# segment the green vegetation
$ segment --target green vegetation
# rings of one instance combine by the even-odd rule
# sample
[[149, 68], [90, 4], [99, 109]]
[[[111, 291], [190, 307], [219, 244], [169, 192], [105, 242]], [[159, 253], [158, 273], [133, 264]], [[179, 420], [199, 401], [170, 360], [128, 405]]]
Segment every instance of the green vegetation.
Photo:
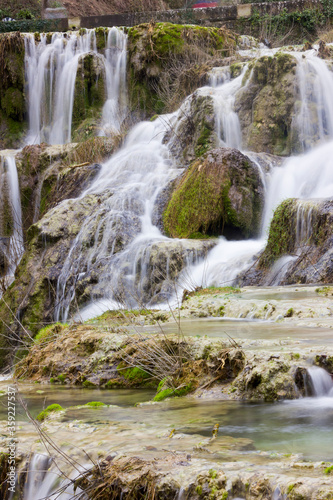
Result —
[[[319, 30], [326, 26], [332, 20], [333, 14], [333, 4], [332, 0], [324, 0], [314, 8], [305, 8], [301, 11], [288, 12], [286, 8], [281, 10], [278, 15], [263, 14], [256, 10], [250, 18], [237, 21], [240, 29], [246, 24], [251, 26], [252, 35], [257, 36], [260, 32], [262, 36], [266, 36], [266, 31], [269, 38], [277, 41], [283, 37], [284, 43], [301, 43], [305, 40], [314, 41], [318, 36]], [[246, 2], [251, 3], [251, 0], [246, 0]], [[285, 36], [289, 29], [289, 35]]]
[[64, 329], [69, 325], [67, 324], [57, 322], [59, 323], [52, 324], [45, 327], [40, 330], [39, 331], [35, 337], [35, 341], [38, 343], [41, 343], [46, 341], [51, 340], [57, 335]]
[[136, 366], [127, 368], [123, 362], [117, 366], [117, 370], [119, 374], [123, 376], [126, 380], [131, 381], [135, 381], [139, 383], [148, 378], [151, 378], [151, 375], [145, 371], [141, 368]]
[[46, 409], [39, 413], [36, 419], [41, 422], [45, 420], [52, 412], [57, 412], [63, 410], [63, 408], [58, 404], [53, 404], [49, 406]]
[[153, 400], [158, 402], [170, 397], [179, 397], [184, 396], [190, 392], [193, 391], [194, 387], [192, 382], [191, 380], [188, 384], [175, 389], [168, 387], [167, 386], [167, 380], [163, 379], [160, 383], [157, 390], [157, 393]]
[[292, 220], [295, 214], [295, 199], [287, 199], [280, 204], [275, 211], [270, 225], [268, 241], [265, 249], [259, 260], [259, 266], [262, 268], [267, 268], [273, 264], [277, 259], [286, 254], [292, 253], [294, 249], [295, 241], [294, 242], [295, 235], [290, 229], [292, 224]]
[[132, 27], [128, 31], [129, 79], [129, 95], [133, 111], [139, 108], [152, 115], [176, 109], [183, 98], [200, 86], [200, 81], [208, 68], [199, 69], [215, 56], [223, 57], [231, 54], [235, 48], [236, 41], [232, 34], [222, 28], [180, 25], [168, 23], [150, 23]]
[[324, 473], [327, 475], [331, 474], [333, 471], [333, 465], [330, 466], [326, 468], [325, 467]]
[[85, 406], [89, 407], [94, 408], [105, 406], [106, 406], [105, 404], [101, 402], [97, 402], [93, 401], [94, 402], [89, 402], [84, 405]]

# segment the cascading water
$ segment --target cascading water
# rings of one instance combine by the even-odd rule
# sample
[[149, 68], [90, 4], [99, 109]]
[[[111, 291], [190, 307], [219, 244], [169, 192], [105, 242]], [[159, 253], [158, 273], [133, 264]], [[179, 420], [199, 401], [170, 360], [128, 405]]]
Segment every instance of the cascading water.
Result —
[[217, 135], [220, 147], [231, 147], [241, 149], [242, 139], [241, 129], [238, 117], [234, 109], [235, 97], [236, 93], [241, 87], [244, 74], [246, 70], [246, 66], [242, 73], [235, 79], [231, 80], [230, 72], [224, 71], [220, 73], [216, 69], [211, 73], [210, 83], [214, 90], [213, 92], [210, 91], [214, 101], [215, 114], [216, 120]]
[[[126, 293], [129, 303], [137, 303], [137, 296], [140, 292], [140, 279], [138, 275], [138, 268], [143, 266], [141, 260], [149, 244], [166, 239], [152, 222], [152, 212], [157, 195], [166, 184], [178, 174], [172, 162], [167, 146], [163, 144], [163, 138], [169, 126], [169, 122], [175, 118], [171, 115], [159, 118], [153, 122], [143, 122], [133, 128], [127, 137], [123, 148], [104, 164], [99, 175], [92, 185], [81, 197], [83, 201], [94, 195], [99, 199], [91, 213], [85, 220], [64, 263], [61, 274], [58, 280], [56, 319], [66, 319], [73, 299], [77, 280], [84, 278], [83, 272], [89, 273], [92, 266], [103, 265], [104, 270], [95, 289], [95, 298], [103, 298], [103, 303], [99, 303], [100, 311], [111, 307], [116, 303], [111, 299]], [[82, 248], [93, 236], [93, 243], [88, 254], [82, 252]], [[124, 249], [117, 252], [116, 246]]]
[[[169, 142], [169, 146], [177, 137], [177, 132], [183, 120], [188, 120], [189, 97], [184, 102], [178, 111], [170, 115], [163, 115], [153, 122], [142, 122], [129, 133], [124, 145], [103, 167], [98, 177], [90, 188], [81, 197], [82, 201], [92, 195], [99, 195], [99, 203], [85, 220], [73, 244], [64, 264], [58, 281], [55, 317], [57, 321], [67, 319], [78, 283], [83, 281], [99, 266], [98, 283], [94, 285], [91, 304], [79, 314], [85, 319], [126, 302], [126, 307], [137, 307], [140, 303], [149, 303], [149, 282], [148, 268], [151, 264], [152, 251], [156, 253], [156, 243], [164, 242], [170, 244], [176, 241], [180, 250], [184, 249], [184, 258], [188, 268], [200, 261], [200, 257], [194, 248], [185, 249], [183, 240], [171, 240], [162, 235], [160, 231], [153, 222], [153, 208], [158, 195], [167, 184], [179, 174], [164, 139], [173, 127], [175, 132]], [[215, 87], [205, 87], [196, 91], [201, 95], [212, 96], [218, 117], [223, 108], [223, 127], [217, 119], [217, 133], [225, 146], [240, 146], [241, 139], [239, 121], [233, 110], [234, 97], [242, 82], [242, 75], [230, 82], [227, 76], [225, 82]], [[81, 252], [93, 234], [93, 243], [87, 257], [87, 252]], [[167, 256], [165, 282], [169, 273], [169, 259]], [[169, 293], [161, 295], [166, 301]]]
[[328, 139], [333, 137], [333, 74], [328, 68], [327, 64], [321, 59], [315, 56], [314, 51], [304, 58], [296, 54], [298, 60], [297, 71], [297, 79], [299, 91], [299, 100], [297, 101], [293, 123], [297, 133], [299, 146], [302, 151], [308, 150], [319, 142], [323, 142]]
[[[285, 161], [283, 166], [271, 170], [269, 181], [266, 185], [265, 207], [263, 215], [262, 231], [259, 240], [241, 241], [230, 241], [220, 238], [220, 242], [209, 254], [207, 260], [187, 270], [196, 286], [229, 285], [234, 283], [237, 276], [251, 266], [260, 250], [265, 246], [269, 225], [275, 208], [286, 198], [298, 198], [302, 199], [317, 198], [326, 198], [333, 195], [333, 103], [332, 99], [333, 91], [333, 75], [324, 62], [316, 57], [311, 50], [304, 58], [297, 55], [298, 61], [298, 68], [297, 73], [299, 92], [303, 103], [300, 108], [295, 110], [295, 118], [293, 122], [294, 132], [300, 139], [303, 149], [307, 149], [314, 144], [306, 143], [306, 137], [312, 137], [316, 144], [330, 139], [330, 142], [318, 145], [307, 153], [300, 156], [291, 157]], [[291, 256], [286, 256], [281, 259], [268, 278], [269, 284], [277, 284], [288, 270], [288, 266], [295, 258]], [[311, 233], [311, 212], [306, 210], [306, 220], [298, 221], [298, 237], [304, 239], [307, 234]], [[244, 152], [257, 164], [253, 154]], [[311, 72], [305, 77], [307, 69]]]
[[[78, 494], [82, 493], [81, 488], [75, 488], [74, 483], [75, 479], [79, 474], [79, 469], [75, 472], [63, 474], [60, 471], [57, 466], [52, 466], [53, 461], [48, 455], [34, 454], [30, 460], [25, 483], [23, 495], [24, 500], [39, 500], [43, 499], [56, 500], [63, 500], [73, 498]], [[80, 467], [80, 470], [84, 470], [84, 467]]]
[[103, 118], [102, 133], [108, 133], [120, 130], [121, 125], [126, 115], [126, 71], [127, 49], [127, 37], [125, 33], [117, 28], [112, 27], [108, 32], [107, 44], [105, 54], [106, 64], [105, 62], [106, 75], [107, 99], [103, 108]]
[[313, 366], [307, 370], [311, 380], [315, 397], [328, 397], [333, 398], [333, 381], [332, 376], [325, 370], [319, 367]]
[[14, 278], [15, 270], [22, 256], [24, 250], [21, 205], [18, 176], [15, 159], [13, 155], [3, 151], [0, 155], [0, 227], [1, 231], [0, 238], [0, 253], [3, 263], [3, 272], [8, 285]]
[[50, 144], [62, 144], [71, 142], [72, 130], [72, 120], [76, 77], [80, 59], [91, 52], [104, 63], [107, 97], [103, 112], [103, 130], [118, 130], [124, 116], [125, 96], [124, 86], [126, 63], [126, 35], [120, 30], [116, 28], [111, 28], [108, 33], [106, 52], [105, 57], [97, 51], [95, 30], [86, 30], [85, 34], [71, 33], [54, 33], [49, 44], [46, 34], [41, 34], [41, 40], [37, 45], [33, 34], [25, 34], [25, 59], [26, 89], [28, 97], [29, 132], [27, 138], [27, 143], [36, 144], [43, 142]]
[[[170, 153], [172, 140], [166, 143], [167, 132], [173, 127], [177, 131], [180, 121], [187, 119], [188, 98], [174, 115], [162, 116], [154, 122], [143, 122], [132, 129], [121, 150], [106, 163], [91, 187], [81, 197], [82, 202], [98, 198], [71, 247], [58, 280], [56, 319], [66, 319], [75, 294], [75, 287], [93, 272], [97, 276], [92, 287], [91, 298], [103, 303], [102, 310], [116, 305], [126, 289], [127, 301], [133, 308], [138, 302], [137, 297], [145, 293], [148, 268], [154, 243], [172, 241], [163, 236], [153, 221], [153, 207], [159, 194], [178, 173]], [[36, 45], [33, 35], [25, 35], [27, 91], [29, 96], [29, 142], [65, 143], [71, 141], [72, 115], [76, 74], [80, 58], [91, 52], [104, 60], [107, 95], [103, 111], [102, 134], [119, 130], [126, 113], [126, 35], [115, 27], [108, 31], [105, 55], [97, 54], [95, 32], [89, 29], [85, 34], [54, 34], [50, 44], [42, 34], [40, 43]], [[261, 238], [248, 241], [228, 241], [222, 238], [204, 262], [198, 263], [200, 256], [193, 248], [188, 254], [188, 265], [186, 271], [196, 285], [231, 284], [240, 272], [246, 271], [253, 261], [255, 255], [264, 247], [266, 233], [274, 208], [286, 197], [312, 198], [330, 196], [333, 192], [333, 175], [330, 160], [333, 143], [329, 142], [302, 156], [288, 159], [282, 167], [270, 169], [270, 180], [253, 152], [248, 155], [258, 167], [267, 191]], [[309, 148], [306, 137], [313, 135], [320, 141], [333, 136], [332, 76], [325, 63], [319, 60], [310, 52], [298, 58], [297, 76], [301, 105], [296, 106], [293, 127], [303, 149]], [[244, 86], [245, 65], [243, 71], [237, 78], [231, 79], [229, 68], [214, 69], [211, 73], [210, 85], [197, 90], [197, 94], [210, 96], [214, 102], [216, 134], [219, 146], [241, 148], [242, 138], [240, 123], [234, 107], [236, 93]], [[299, 238], [304, 239], [304, 232], [311, 231], [311, 215], [306, 226], [300, 211]], [[315, 112], [316, 131], [311, 129]], [[185, 244], [176, 240], [179, 245]]]

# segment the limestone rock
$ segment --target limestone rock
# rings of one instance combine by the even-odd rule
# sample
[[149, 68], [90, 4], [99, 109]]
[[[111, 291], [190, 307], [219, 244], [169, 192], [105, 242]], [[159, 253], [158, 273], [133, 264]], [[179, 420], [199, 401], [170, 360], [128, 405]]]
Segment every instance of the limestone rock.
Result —
[[181, 107], [176, 123], [171, 127], [169, 132], [164, 140], [168, 140], [170, 149], [174, 156], [187, 166], [189, 162], [194, 160], [216, 145], [217, 141], [215, 130], [215, 116], [214, 105], [212, 97], [208, 95], [204, 95], [197, 91], [189, 97]]
[[244, 146], [256, 152], [265, 152], [284, 156], [290, 154], [292, 150], [291, 135], [293, 110], [296, 102], [295, 85], [296, 60], [292, 55], [278, 53], [274, 57], [266, 56], [260, 58], [253, 63], [249, 65], [248, 74], [244, 76], [249, 78], [249, 82], [237, 93], [235, 107], [241, 123]]

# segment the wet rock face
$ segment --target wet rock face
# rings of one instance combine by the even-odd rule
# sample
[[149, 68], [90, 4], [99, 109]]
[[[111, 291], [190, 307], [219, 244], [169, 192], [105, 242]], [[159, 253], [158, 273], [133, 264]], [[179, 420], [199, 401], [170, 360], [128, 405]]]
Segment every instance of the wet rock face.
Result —
[[290, 365], [283, 358], [278, 355], [267, 356], [267, 354], [262, 356], [256, 355], [245, 367], [234, 383], [234, 385], [246, 399], [272, 401], [283, 399], [293, 399], [297, 398], [297, 390], [293, 376], [290, 370]]
[[75, 86], [72, 122], [73, 141], [82, 141], [93, 133], [96, 134], [99, 115], [102, 110], [106, 98], [105, 77], [105, 67], [102, 59], [96, 54], [92, 52], [81, 57], [78, 64]]
[[308, 372], [306, 368], [301, 367], [297, 367], [295, 374], [295, 383], [302, 397], [310, 396], [314, 396], [314, 391], [312, 382]]
[[188, 238], [224, 235], [228, 238], [244, 238], [257, 235], [259, 231], [261, 214], [264, 200], [264, 190], [258, 169], [248, 158], [237, 150], [229, 148], [221, 148], [210, 151], [207, 155], [193, 163], [183, 177], [173, 194], [164, 215], [164, 227], [168, 234], [174, 237]]
[[286, 156], [292, 153], [292, 118], [296, 100], [295, 89], [296, 60], [293, 56], [286, 54], [277, 54], [273, 57], [267, 56], [262, 57], [249, 66], [248, 74], [244, 76], [249, 78], [248, 83], [237, 93], [235, 107], [239, 117], [243, 134], [243, 145], [253, 151], [258, 152], [262, 151], [273, 154]]
[[[333, 279], [333, 235], [332, 231], [333, 223], [333, 200], [309, 200], [287, 199], [278, 206], [274, 213], [270, 227], [267, 245], [258, 262], [247, 276], [243, 280], [243, 284], [260, 284], [267, 283], [272, 273], [273, 265], [286, 255], [295, 257], [286, 265], [284, 271], [273, 284], [316, 283], [331, 283]], [[303, 221], [307, 221], [307, 225], [303, 222], [303, 229], [300, 231], [300, 222], [297, 215], [300, 211]]]
[[215, 116], [214, 105], [212, 97], [195, 92], [186, 101], [182, 106], [176, 123], [170, 130], [165, 139], [169, 141], [169, 147], [174, 156], [183, 164], [188, 165], [189, 163], [202, 155], [217, 144], [217, 139], [215, 131]]
[[215, 246], [216, 241], [173, 241], [167, 240], [163, 242], [152, 243], [145, 251], [146, 257], [141, 261], [143, 265], [137, 268], [137, 282], [141, 282], [140, 288], [141, 288], [143, 295], [142, 299], [144, 304], [150, 297], [154, 297], [154, 302], [165, 302], [170, 295], [174, 293], [175, 283], [182, 270], [188, 265], [196, 262], [206, 257], [209, 250]]

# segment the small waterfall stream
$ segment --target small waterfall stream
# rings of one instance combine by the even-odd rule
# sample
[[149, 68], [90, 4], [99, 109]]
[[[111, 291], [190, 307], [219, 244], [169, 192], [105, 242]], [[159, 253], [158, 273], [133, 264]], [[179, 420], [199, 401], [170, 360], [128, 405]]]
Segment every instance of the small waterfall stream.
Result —
[[6, 280], [6, 287], [13, 281], [15, 270], [24, 252], [21, 202], [17, 169], [14, 155], [6, 152], [1, 152], [0, 159], [0, 256], [3, 266], [2, 271]]
[[333, 398], [333, 381], [332, 376], [327, 371], [322, 368], [315, 366], [313, 366], [307, 370], [311, 380], [313, 387], [315, 397], [328, 397]]

